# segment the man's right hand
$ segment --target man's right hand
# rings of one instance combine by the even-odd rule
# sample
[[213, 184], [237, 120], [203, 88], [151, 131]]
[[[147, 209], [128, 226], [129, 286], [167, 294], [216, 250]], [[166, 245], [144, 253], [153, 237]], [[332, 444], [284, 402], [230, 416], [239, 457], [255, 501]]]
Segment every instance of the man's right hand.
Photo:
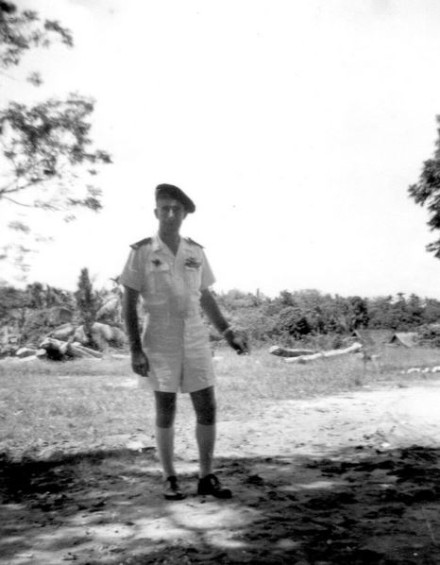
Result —
[[143, 351], [139, 350], [140, 351], [135, 351], [131, 353], [131, 362], [133, 371], [137, 374], [144, 377], [148, 377], [149, 369], [149, 362], [147, 357]]

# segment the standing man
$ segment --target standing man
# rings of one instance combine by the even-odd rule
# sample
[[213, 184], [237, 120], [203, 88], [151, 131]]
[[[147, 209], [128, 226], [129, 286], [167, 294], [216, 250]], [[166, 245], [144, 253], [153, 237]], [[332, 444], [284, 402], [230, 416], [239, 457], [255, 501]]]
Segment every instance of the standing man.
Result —
[[[198, 495], [212, 495], [218, 498], [231, 498], [231, 491], [223, 486], [212, 470], [216, 428], [216, 407], [212, 358], [208, 338], [208, 331], [201, 317], [201, 307], [216, 328], [239, 354], [247, 352], [247, 343], [229, 327], [209, 289], [215, 280], [201, 245], [188, 238], [182, 238], [180, 234], [181, 225], [187, 214], [195, 212], [194, 202], [178, 187], [160, 183], [155, 190], [156, 206], [154, 212], [159, 224], [157, 235], [134, 244], [120, 279], [124, 286], [123, 314], [130, 345], [133, 371], [148, 380], [155, 396], [157, 449], [164, 473], [164, 497], [169, 500], [179, 500], [186, 497], [179, 487], [173, 462], [174, 442], [174, 422], [176, 410], [176, 395], [179, 390], [190, 394], [196, 417], [196, 437], [198, 446], [200, 471], [198, 485]], [[148, 318], [141, 338], [139, 331], [137, 308], [139, 294]]]

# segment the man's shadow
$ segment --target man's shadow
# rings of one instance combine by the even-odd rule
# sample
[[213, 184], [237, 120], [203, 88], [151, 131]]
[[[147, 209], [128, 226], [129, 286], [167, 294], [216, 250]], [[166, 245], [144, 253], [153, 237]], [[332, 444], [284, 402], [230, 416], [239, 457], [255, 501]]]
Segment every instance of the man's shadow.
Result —
[[153, 448], [139, 452], [127, 450], [99, 451], [67, 455], [48, 461], [25, 460], [14, 461], [3, 455], [0, 461], [0, 563], [48, 563], [48, 556], [52, 556], [52, 562], [70, 560], [80, 563], [136, 564], [153, 563], [182, 564], [194, 563], [319, 564], [351, 565], [364, 564], [440, 564], [440, 449], [417, 446], [400, 449], [379, 450], [360, 446], [336, 452], [322, 460], [311, 456], [218, 458], [219, 477], [235, 492], [233, 499], [225, 501], [195, 496], [196, 473], [187, 471], [182, 477], [182, 485], [188, 492], [187, 500], [167, 503], [161, 496], [161, 473]]

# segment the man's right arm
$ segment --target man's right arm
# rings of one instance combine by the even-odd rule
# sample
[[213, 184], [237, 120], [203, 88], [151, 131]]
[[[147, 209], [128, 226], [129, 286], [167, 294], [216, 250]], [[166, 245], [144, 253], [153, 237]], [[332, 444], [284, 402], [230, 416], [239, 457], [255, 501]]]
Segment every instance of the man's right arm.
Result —
[[142, 376], [148, 376], [149, 366], [148, 358], [146, 356], [142, 348], [141, 338], [139, 332], [139, 323], [137, 311], [137, 306], [139, 295], [138, 291], [124, 285], [124, 290], [122, 303], [123, 309], [123, 316], [131, 353], [132, 368], [134, 372]]

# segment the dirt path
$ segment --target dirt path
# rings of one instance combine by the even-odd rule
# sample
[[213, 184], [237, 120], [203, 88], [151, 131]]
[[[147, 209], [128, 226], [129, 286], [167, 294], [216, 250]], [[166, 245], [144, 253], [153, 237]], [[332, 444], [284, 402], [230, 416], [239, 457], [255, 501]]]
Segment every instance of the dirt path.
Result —
[[142, 448], [142, 438], [130, 438], [132, 449], [69, 455], [43, 462], [30, 461], [15, 465], [5, 460], [0, 474], [1, 512], [0, 564], [58, 564], [72, 561], [79, 564], [180, 564], [231, 563], [313, 565], [402, 564], [440, 564], [440, 383], [429, 382], [404, 388], [382, 388], [312, 400], [291, 401], [263, 407], [250, 422], [221, 422], [217, 450], [219, 476], [234, 490], [234, 498], [228, 502], [194, 497], [197, 469], [192, 426], [180, 424], [177, 434], [178, 467], [189, 498], [180, 502], [165, 502], [160, 495], [160, 471], [152, 447]]

